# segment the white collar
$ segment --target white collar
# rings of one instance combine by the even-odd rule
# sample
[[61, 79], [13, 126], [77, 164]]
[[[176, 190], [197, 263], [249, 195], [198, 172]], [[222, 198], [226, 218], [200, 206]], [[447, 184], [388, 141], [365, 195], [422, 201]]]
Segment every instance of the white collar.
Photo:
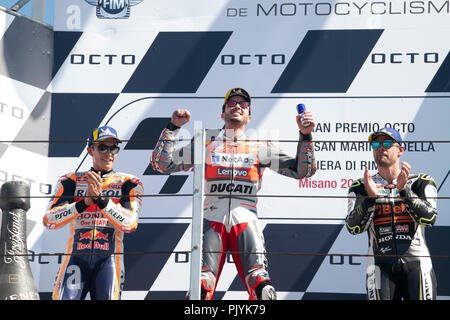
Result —
[[216, 139], [218, 138], [223, 140], [230, 141], [243, 141], [247, 139], [247, 138], [245, 134], [246, 133], [242, 134], [239, 138], [232, 138], [225, 135], [225, 129], [222, 129], [220, 133], [219, 134]]

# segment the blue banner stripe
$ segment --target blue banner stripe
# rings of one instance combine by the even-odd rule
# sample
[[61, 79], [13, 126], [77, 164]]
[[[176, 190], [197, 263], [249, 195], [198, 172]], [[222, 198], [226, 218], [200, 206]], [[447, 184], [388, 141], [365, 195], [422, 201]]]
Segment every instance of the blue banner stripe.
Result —
[[379, 38], [384, 30], [314, 30], [308, 32], [272, 90], [272, 93], [345, 93], [348, 89]]
[[228, 40], [232, 32], [160, 32], [157, 36], [139, 65], [123, 90], [124, 93], [195, 93], [199, 87]]
[[433, 78], [426, 90], [426, 92], [450, 92], [450, 52], [449, 52], [446, 57], [439, 69], [438, 71]]

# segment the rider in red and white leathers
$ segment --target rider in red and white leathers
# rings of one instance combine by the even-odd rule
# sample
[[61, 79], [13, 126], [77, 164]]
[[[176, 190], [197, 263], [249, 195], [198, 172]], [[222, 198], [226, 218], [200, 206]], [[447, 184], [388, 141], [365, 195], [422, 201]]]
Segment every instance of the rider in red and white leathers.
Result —
[[[300, 134], [296, 157], [292, 157], [268, 142], [251, 141], [244, 135], [232, 138], [226, 137], [224, 129], [214, 137], [212, 132], [207, 132], [205, 175], [205, 197], [203, 217], [204, 218], [202, 272], [201, 291], [203, 299], [212, 299], [226, 256], [227, 251], [236, 252], [233, 256], [238, 272], [249, 294], [249, 299], [276, 299], [276, 294], [269, 277], [265, 252], [264, 237], [257, 216], [257, 202], [256, 195], [261, 185], [262, 176], [265, 169], [269, 168], [280, 174], [296, 179], [311, 177], [316, 170], [311, 134]], [[153, 169], [166, 174], [193, 168], [193, 143], [178, 149], [173, 148], [177, 137], [178, 129], [172, 122], [162, 132], [152, 156]], [[239, 96], [248, 102], [249, 109], [250, 97], [246, 91], [238, 87], [229, 91], [225, 100], [225, 104], [233, 97]], [[235, 110], [224, 106], [223, 112], [248, 112], [251, 110]]]

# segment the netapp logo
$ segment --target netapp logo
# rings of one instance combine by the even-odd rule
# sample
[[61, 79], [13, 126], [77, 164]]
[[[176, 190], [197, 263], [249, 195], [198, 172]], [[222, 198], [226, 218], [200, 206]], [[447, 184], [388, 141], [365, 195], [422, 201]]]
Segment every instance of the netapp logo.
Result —
[[70, 59], [70, 64], [82, 65], [86, 64], [93, 65], [134, 65], [136, 61], [135, 55], [131, 54], [118, 55], [116, 54], [71, 54]]
[[237, 165], [235, 166], [250, 168], [254, 165], [256, 158], [255, 160], [255, 155], [239, 154], [213, 153], [215, 154], [211, 154], [211, 164], [214, 166], [222, 166], [226, 167], [232, 164]]
[[396, 52], [398, 53], [375, 53], [371, 54], [371, 60], [372, 64], [398, 64], [407, 63], [411, 64], [418, 63], [439, 63], [439, 55], [437, 52], [419, 53], [415, 52], [407, 53], [402, 53]]

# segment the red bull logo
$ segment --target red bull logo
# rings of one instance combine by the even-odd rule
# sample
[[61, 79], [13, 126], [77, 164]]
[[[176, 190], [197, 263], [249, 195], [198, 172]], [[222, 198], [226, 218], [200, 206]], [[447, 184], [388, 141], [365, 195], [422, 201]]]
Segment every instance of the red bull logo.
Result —
[[[91, 230], [84, 233], [79, 233], [79, 240], [90, 240], [90, 242], [83, 244], [82, 242], [78, 242], [77, 245], [77, 250], [91, 249], [93, 244], [93, 249], [109, 250], [109, 246], [108, 239], [109, 234], [105, 234], [98, 230], [94, 229]], [[102, 240], [106, 241], [103, 244], [98, 241], [94, 241], [96, 240]]]
[[97, 229], [93, 229], [89, 231], [84, 233], [80, 233], [80, 237], [79, 240], [85, 240], [83, 239], [92, 240], [97, 240], [101, 239], [107, 241], [108, 241], [108, 234], [105, 234], [100, 231], [96, 230]]

